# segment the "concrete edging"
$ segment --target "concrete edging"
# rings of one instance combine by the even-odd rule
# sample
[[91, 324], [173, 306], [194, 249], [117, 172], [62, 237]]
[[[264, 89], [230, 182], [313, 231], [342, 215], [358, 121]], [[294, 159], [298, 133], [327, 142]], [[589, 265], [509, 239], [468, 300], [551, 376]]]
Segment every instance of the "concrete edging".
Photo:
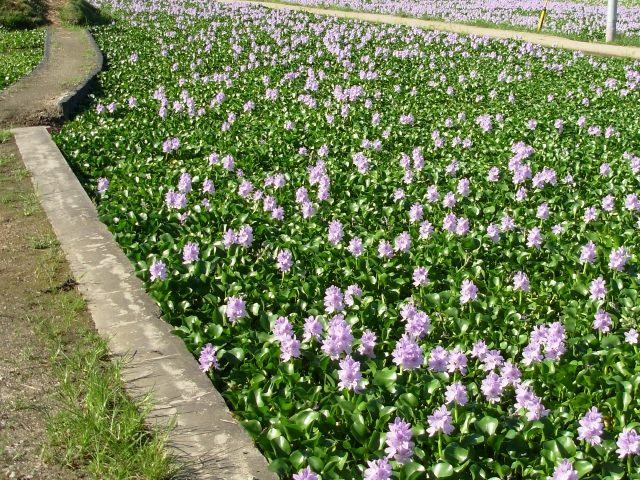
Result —
[[67, 94], [58, 101], [58, 107], [64, 118], [68, 119], [78, 104], [85, 100], [94, 82], [96, 81], [98, 73], [103, 69], [104, 63], [104, 58], [102, 53], [88, 29], [84, 29], [85, 33], [93, 50], [96, 55], [96, 66], [78, 86], [76, 86], [74, 90]]
[[48, 61], [50, 56], [51, 29], [47, 28], [45, 32], [45, 41], [43, 57], [36, 67], [29, 73], [21, 77], [15, 82], [11, 85], [10, 85], [5, 89], [0, 91], [0, 97], [12, 87], [22, 81], [36, 74], [40, 70], [41, 70]]
[[159, 318], [158, 305], [142, 290], [142, 283], [135, 275], [133, 267], [98, 216], [95, 207], [44, 127], [13, 129], [19, 150], [26, 167], [30, 170], [36, 191], [74, 274], [99, 333], [109, 338], [109, 348], [114, 355], [128, 360], [122, 374], [127, 389], [134, 395], [143, 395], [151, 390], [154, 404], [149, 420], [167, 426], [174, 416], [176, 423], [169, 436], [169, 444], [181, 460], [191, 462], [182, 477], [191, 479], [242, 480], [277, 480], [279, 476], [267, 470], [268, 464], [249, 435], [232, 417], [223, 399], [206, 376], [199, 370], [197, 362], [179, 337], [171, 334], [171, 326]]

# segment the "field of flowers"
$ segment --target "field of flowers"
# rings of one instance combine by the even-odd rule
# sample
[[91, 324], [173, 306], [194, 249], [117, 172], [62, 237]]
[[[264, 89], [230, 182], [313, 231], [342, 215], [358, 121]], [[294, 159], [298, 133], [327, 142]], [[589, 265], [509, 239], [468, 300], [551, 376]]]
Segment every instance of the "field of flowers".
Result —
[[14, 83], [23, 76], [28, 74], [36, 67], [43, 57], [45, 38], [45, 30], [10, 31], [0, 27], [0, 91], [5, 89]]
[[[508, 25], [514, 27], [533, 30], [537, 29], [540, 13], [545, 0], [525, 0], [515, 3], [509, 0], [493, 0], [489, 2], [481, 0], [302, 0], [277, 0], [283, 3], [292, 3], [300, 5], [328, 8], [338, 8], [392, 15], [400, 15], [452, 22]], [[571, 0], [557, 1], [551, 0], [547, 8], [547, 15], [542, 32], [556, 33], [581, 37], [589, 41], [604, 41], [607, 15], [607, 0], [596, 1]], [[640, 37], [640, 5], [636, 0], [618, 2], [618, 11], [617, 30], [619, 34], [634, 37]]]
[[100, 77], [103, 95], [55, 138], [166, 319], [185, 342], [281, 477], [299, 479], [538, 478], [640, 479], [640, 368], [638, 364], [640, 169], [639, 64], [517, 42], [359, 22], [238, 4], [113, 2], [123, 19], [93, 31], [109, 67]]

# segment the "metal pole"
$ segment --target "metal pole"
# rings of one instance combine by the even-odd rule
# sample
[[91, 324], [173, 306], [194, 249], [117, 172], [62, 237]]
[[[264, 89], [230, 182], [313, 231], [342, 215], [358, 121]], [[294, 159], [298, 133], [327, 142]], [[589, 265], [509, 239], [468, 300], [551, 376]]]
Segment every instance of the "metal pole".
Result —
[[541, 30], [543, 26], [544, 20], [546, 16], [547, 7], [549, 0], [545, 0], [544, 6], [541, 12], [541, 13], [537, 29], [537, 31], [541, 31]]
[[617, 0], [608, 0], [607, 16], [606, 33], [606, 42], [614, 42], [616, 34], [617, 12]]

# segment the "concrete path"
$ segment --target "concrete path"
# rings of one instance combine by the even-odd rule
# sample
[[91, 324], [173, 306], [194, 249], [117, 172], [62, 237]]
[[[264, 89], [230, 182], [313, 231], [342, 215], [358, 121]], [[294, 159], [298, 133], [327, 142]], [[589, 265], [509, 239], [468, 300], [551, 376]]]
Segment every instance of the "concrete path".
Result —
[[150, 419], [164, 426], [175, 416], [176, 426], [169, 437], [171, 445], [183, 460], [193, 462], [183, 477], [188, 479], [251, 480], [277, 480], [278, 476], [267, 470], [267, 461], [257, 449], [249, 435], [230, 414], [223, 399], [206, 376], [198, 368], [197, 362], [187, 350], [182, 340], [171, 334], [172, 327], [161, 319], [156, 304], [142, 289], [142, 282], [135, 276], [133, 267], [98, 216], [93, 204], [44, 127], [13, 129], [23, 161], [31, 173], [34, 185], [85, 299], [99, 333], [110, 338], [109, 347], [114, 356], [130, 358], [122, 376], [127, 388], [131, 393], [144, 395], [152, 389], [154, 406]]
[[49, 58], [37, 72], [24, 78], [4, 91], [0, 98], [0, 127], [16, 127], [20, 126], [60, 124], [63, 119], [63, 113], [58, 104], [59, 100], [76, 88], [96, 65], [97, 59], [86, 32], [82, 30], [70, 30], [59, 27], [50, 27], [51, 32]]
[[341, 18], [356, 19], [371, 22], [412, 26], [426, 29], [446, 31], [464, 34], [502, 38], [510, 38], [519, 39], [536, 44], [579, 51], [591, 54], [640, 59], [640, 48], [634, 47], [576, 41], [561, 37], [543, 34], [481, 27], [452, 23], [370, 13], [317, 8], [294, 5], [246, 0], [217, 0], [223, 3], [249, 3], [263, 6], [274, 9], [298, 10], [316, 14], [333, 16]]

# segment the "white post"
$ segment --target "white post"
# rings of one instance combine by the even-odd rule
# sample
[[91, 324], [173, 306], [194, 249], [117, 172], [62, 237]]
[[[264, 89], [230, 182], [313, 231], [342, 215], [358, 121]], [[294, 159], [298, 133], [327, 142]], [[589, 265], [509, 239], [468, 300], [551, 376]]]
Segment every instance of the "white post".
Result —
[[608, 0], [607, 16], [606, 33], [606, 42], [614, 42], [616, 34], [617, 12], [617, 0]]

